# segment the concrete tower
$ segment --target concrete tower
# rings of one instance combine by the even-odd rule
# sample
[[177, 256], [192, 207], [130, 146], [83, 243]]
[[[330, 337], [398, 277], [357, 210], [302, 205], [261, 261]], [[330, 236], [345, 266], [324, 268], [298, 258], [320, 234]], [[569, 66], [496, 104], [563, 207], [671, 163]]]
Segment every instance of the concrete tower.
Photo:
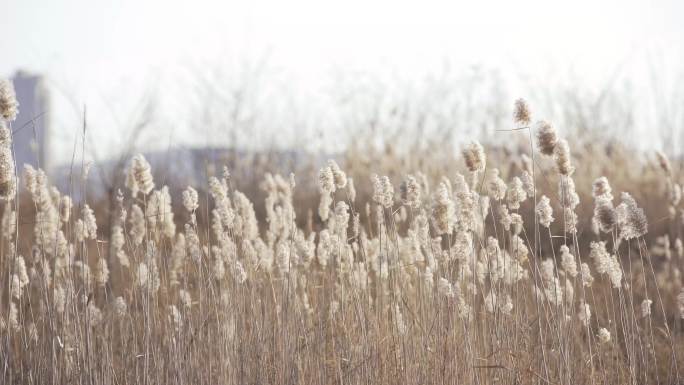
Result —
[[16, 120], [12, 124], [13, 134], [13, 142], [15, 153], [16, 164], [20, 173], [23, 169], [24, 164], [29, 164], [35, 167], [39, 167], [48, 172], [50, 167], [49, 156], [49, 139], [50, 135], [49, 120], [50, 116], [49, 105], [49, 96], [42, 76], [29, 74], [23, 71], [18, 71], [12, 79], [19, 105], [19, 113]]

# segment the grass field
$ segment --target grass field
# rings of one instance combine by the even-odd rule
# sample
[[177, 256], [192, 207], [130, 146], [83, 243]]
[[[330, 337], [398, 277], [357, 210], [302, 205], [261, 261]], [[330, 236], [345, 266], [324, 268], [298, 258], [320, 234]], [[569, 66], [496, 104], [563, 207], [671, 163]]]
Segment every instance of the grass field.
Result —
[[148, 162], [139, 154], [128, 161], [125, 182], [110, 202], [75, 201], [52, 186], [43, 170], [13, 165], [10, 123], [16, 113], [11, 90], [3, 83], [0, 94], [0, 197], [3, 201], [0, 254], [0, 384], [678, 384], [684, 382], [684, 311], [681, 182], [680, 166], [661, 155], [641, 157], [613, 143], [610, 153], [603, 144], [575, 148], [546, 121], [532, 122], [528, 105], [519, 99], [506, 134], [518, 143], [517, 152], [488, 148], [473, 140], [458, 153], [428, 151], [405, 157], [389, 151], [367, 152], [351, 147], [343, 159], [320, 165], [308, 175], [263, 174], [258, 194], [238, 191], [240, 170], [223, 169], [202, 184], [177, 191], [159, 185]]

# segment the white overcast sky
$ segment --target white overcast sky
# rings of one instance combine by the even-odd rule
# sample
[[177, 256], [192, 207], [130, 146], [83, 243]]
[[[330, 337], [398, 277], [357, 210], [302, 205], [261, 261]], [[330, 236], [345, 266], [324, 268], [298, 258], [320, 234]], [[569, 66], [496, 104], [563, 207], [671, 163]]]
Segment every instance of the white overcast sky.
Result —
[[[570, 68], [589, 83], [598, 82], [624, 63], [629, 63], [637, 82], [644, 66], [681, 68], [684, 49], [684, 2], [676, 0], [643, 1], [629, 0], [574, 0], [570, 1], [524, 0], [439, 1], [353, 0], [332, 2], [320, 0], [251, 0], [247, 1], [203, 0], [3, 0], [0, 28], [0, 76], [8, 76], [19, 68], [46, 74], [53, 89], [53, 120], [59, 143], [69, 144], [77, 127], [78, 106], [88, 105], [90, 124], [97, 138], [104, 138], [108, 149], [116, 148], [115, 120], [127, 120], [115, 115], [129, 113], [127, 104], [121, 100], [137, 100], [142, 92], [140, 87], [152, 78], [171, 82], [187, 73], [187, 69], [220, 60], [239, 61], [267, 56], [270, 63], [288, 74], [293, 92], [319, 87], [333, 70], [395, 71], [407, 74], [427, 73], [445, 61], [456, 67], [483, 64], [491, 68], [522, 68], [528, 73], [547, 76], [550, 69]], [[180, 133], [173, 141], [184, 142], [186, 134]], [[70, 150], [56, 156], [61, 160]]]

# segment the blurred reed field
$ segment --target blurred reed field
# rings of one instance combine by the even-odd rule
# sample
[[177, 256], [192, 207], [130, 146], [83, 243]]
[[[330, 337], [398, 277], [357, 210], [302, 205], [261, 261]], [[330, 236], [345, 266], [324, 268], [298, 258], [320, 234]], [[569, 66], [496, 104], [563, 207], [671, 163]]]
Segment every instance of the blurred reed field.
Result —
[[479, 142], [475, 137], [454, 147], [440, 135], [422, 135], [413, 146], [375, 139], [360, 132], [343, 152], [322, 160], [319, 154], [288, 163], [278, 152], [258, 151], [246, 154], [226, 150], [205, 166], [190, 187], [170, 178], [173, 170], [155, 169], [143, 154], [129, 154], [114, 168], [102, 195], [92, 194], [88, 167], [77, 167], [61, 192], [41, 169], [13, 164], [12, 125], [17, 108], [10, 83], [0, 83], [0, 197], [3, 203], [0, 248], [0, 383], [7, 384], [398, 384], [679, 384], [684, 382], [684, 244], [684, 209], [681, 202], [682, 158], [636, 149], [625, 142], [593, 135], [591, 130], [563, 131], [537, 116], [524, 100], [511, 101], [511, 113], [496, 116], [500, 124]]

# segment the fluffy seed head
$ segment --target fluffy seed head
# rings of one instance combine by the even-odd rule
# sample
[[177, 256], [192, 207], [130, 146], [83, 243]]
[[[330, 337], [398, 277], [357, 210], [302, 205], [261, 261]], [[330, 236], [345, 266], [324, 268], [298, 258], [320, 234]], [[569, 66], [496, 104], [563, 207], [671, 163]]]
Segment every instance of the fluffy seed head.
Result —
[[564, 139], [557, 140], [557, 142], [553, 152], [554, 159], [556, 163], [556, 167], [558, 172], [562, 175], [569, 176], [575, 171], [573, 165], [572, 167], [570, 150], [568, 142]]
[[10, 146], [12, 141], [12, 137], [11, 133], [4, 120], [0, 119], [0, 146]]
[[524, 222], [521, 215], [516, 213], [512, 213], [514, 214], [510, 214], [510, 222], [511, 226], [510, 227], [513, 234], [513, 235], [517, 236], [522, 232], [523, 228]]
[[442, 277], [438, 281], [437, 289], [438, 289], [439, 294], [448, 298], [452, 298], [456, 296], [453, 290], [453, 286], [451, 284], [447, 279]]
[[409, 175], [404, 182], [400, 185], [400, 190], [402, 202], [407, 206], [414, 209], [419, 209], [421, 202], [421, 189], [420, 185], [413, 175]]
[[189, 185], [186, 190], [182, 194], [182, 201], [183, 205], [188, 212], [193, 212], [199, 207], [198, 200], [198, 194], [196, 190]]
[[531, 113], [529, 107], [527, 103], [524, 99], [520, 98], [515, 101], [514, 116], [514, 122], [520, 126], [526, 126], [530, 124], [531, 118]]
[[523, 171], [521, 174], [520, 178], [522, 182], [524, 190], [529, 197], [533, 197], [535, 194], [535, 189], [534, 180], [531, 173], [527, 171]]
[[610, 342], [611, 338], [611, 335], [609, 331], [605, 328], [600, 328], [598, 332], [598, 337], [600, 342], [604, 344]]
[[555, 147], [558, 141], [557, 134], [555, 129], [550, 122], [546, 121], [541, 121], [537, 123], [537, 145], [541, 153], [545, 155], [549, 156], [553, 155]]
[[257, 238], [259, 234], [259, 228], [258, 223], [252, 202], [242, 193], [236, 190], [233, 194], [233, 200], [237, 215], [234, 221], [234, 230], [237, 235], [249, 240], [253, 240]]
[[547, 258], [541, 262], [540, 271], [541, 276], [544, 283], [547, 284], [553, 281], [555, 277], [555, 263], [551, 258]]
[[599, 242], [590, 242], [590, 256], [594, 261], [596, 270], [599, 274], [603, 274], [607, 273], [610, 267], [611, 261], [610, 262], [611, 255], [607, 252], [604, 240]]
[[591, 310], [589, 305], [583, 302], [580, 305], [580, 309], [578, 314], [578, 318], [580, 321], [585, 327], [588, 326], [591, 318]]
[[24, 259], [22, 256], [17, 256], [15, 260], [14, 272], [19, 280], [19, 284], [20, 288], [22, 288], [29, 284], [29, 278], [26, 267]]
[[452, 232], [454, 221], [454, 217], [455, 209], [453, 201], [450, 197], [448, 191], [447, 185], [443, 182], [439, 184], [439, 185], [435, 193], [432, 216], [433, 222], [438, 234], [447, 234]]
[[345, 187], [347, 183], [347, 179], [346, 175], [340, 168], [337, 163], [333, 160], [329, 160], [328, 165], [332, 173], [334, 182], [337, 189], [341, 189]]
[[641, 309], [642, 317], [647, 317], [651, 315], [651, 305], [653, 301], [649, 299], [644, 299], [641, 304]]
[[319, 189], [322, 194], [326, 193], [330, 193], [335, 191], [335, 180], [333, 172], [329, 165], [320, 169], [318, 177], [318, 181]]
[[8, 318], [8, 324], [10, 328], [11, 329], [15, 331], [20, 330], [21, 326], [19, 322], [18, 311], [14, 301], [10, 301], [10, 310]]
[[613, 197], [612, 194], [612, 190], [608, 180], [605, 176], [601, 176], [593, 182], [592, 189], [592, 195], [596, 200], [600, 199], [604, 199], [612, 201]]
[[621, 195], [621, 202], [616, 209], [617, 213], [618, 226], [620, 229], [620, 234], [621, 238], [627, 240], [639, 237], [645, 235], [648, 231], [648, 223], [645, 215], [643, 209], [639, 208], [636, 202], [629, 193], [623, 192]]
[[613, 288], [620, 289], [622, 286], [622, 282], [623, 274], [622, 269], [616, 255], [613, 255], [610, 259], [609, 265], [608, 276], [612, 284]]
[[72, 207], [73, 209], [73, 203], [72, 199], [68, 196], [67, 197], [66, 195], [61, 197], [59, 205], [60, 218], [62, 222], [67, 223], [68, 223], [70, 218]]
[[575, 278], [578, 274], [575, 258], [570, 252], [569, 248], [565, 245], [562, 245], [560, 249], [561, 255], [561, 267], [568, 275]]
[[136, 204], [134, 204], [131, 209], [131, 214], [129, 218], [129, 235], [131, 236], [133, 244], [137, 246], [141, 244], [146, 234], [145, 217], [143, 212], [141, 208]]
[[500, 201], [505, 198], [506, 194], [507, 187], [505, 182], [499, 177], [499, 169], [491, 169], [487, 174], [487, 190], [488, 196], [492, 199], [496, 201]]
[[598, 225], [600, 230], [606, 233], [611, 232], [614, 228], [617, 223], [617, 214], [615, 210], [611, 201], [603, 199], [598, 199], [596, 203], [594, 210], [594, 219]]
[[592, 275], [591, 276], [591, 271], [589, 265], [586, 263], [582, 263], [581, 266], [580, 272], [582, 284], [585, 287], [590, 287], [593, 283], [594, 279]]
[[486, 161], [486, 157], [482, 146], [478, 141], [473, 141], [463, 149], [462, 153], [467, 167], [471, 172], [481, 171], [485, 169]]
[[520, 204], [527, 199], [527, 195], [523, 187], [523, 184], [520, 178], [514, 177], [508, 187], [506, 196], [508, 205], [510, 209], [515, 210], [520, 208]]
[[153, 179], [150, 165], [142, 154], [138, 154], [132, 158], [127, 174], [126, 187], [129, 188], [134, 197], [140, 192], [146, 195], [151, 192], [155, 185]]
[[8, 201], [14, 198], [16, 191], [15, 164], [11, 147], [11, 134], [4, 121], [0, 120], [0, 201]]
[[18, 113], [18, 104], [15, 93], [14, 88], [11, 82], [5, 79], [0, 79], [0, 115], [5, 119], [9, 121], [15, 120]]
[[573, 209], [565, 207], [563, 210], [564, 228], [566, 233], [576, 233], [577, 231], [578, 218], [576, 214]]
[[394, 193], [394, 189], [388, 177], [387, 176], [379, 177], [376, 175], [372, 175], [373, 193], [373, 201], [385, 208], [391, 208], [393, 204]]
[[566, 208], [575, 209], [580, 202], [579, 196], [576, 191], [574, 181], [571, 177], [563, 175], [560, 179], [559, 184], [559, 198], [562, 206]]
[[106, 259], [102, 258], [98, 258], [96, 265], [95, 274], [94, 276], [95, 282], [98, 286], [103, 287], [106, 285], [109, 279], [109, 271]]
[[548, 229], [554, 220], [553, 214], [553, 210], [550, 204], [550, 199], [543, 194], [537, 204], [536, 211], [535, 209], [540, 224]]
[[503, 227], [506, 231], [509, 231], [513, 221], [508, 209], [507, 205], [503, 204], [500, 204], [497, 210], [497, 214], [499, 215], [500, 221]]
[[93, 210], [86, 203], [82, 209], [83, 220], [84, 226], [84, 238], [95, 239], [97, 238], [97, 225], [95, 216]]

